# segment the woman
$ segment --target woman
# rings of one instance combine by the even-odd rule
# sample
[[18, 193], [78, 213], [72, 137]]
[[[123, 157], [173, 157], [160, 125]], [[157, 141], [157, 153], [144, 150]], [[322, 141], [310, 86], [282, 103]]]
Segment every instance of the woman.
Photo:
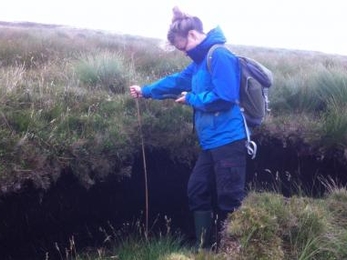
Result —
[[213, 213], [217, 214], [219, 220], [224, 220], [226, 216], [240, 206], [244, 196], [246, 156], [245, 141], [246, 136], [240, 109], [237, 103], [239, 99], [240, 71], [237, 57], [225, 48], [217, 48], [213, 53], [210, 73], [207, 67], [207, 52], [215, 44], [224, 44], [226, 40], [219, 26], [206, 34], [203, 31], [203, 24], [199, 18], [182, 13], [178, 8], [174, 8], [172, 22], [167, 37], [171, 44], [191, 58], [192, 62], [180, 72], [165, 77], [151, 84], [140, 87], [136, 85], [130, 86], [130, 93], [135, 98], [141, 97], [146, 98], [163, 99], [170, 95], [177, 95], [175, 102], [191, 106], [194, 111], [195, 128], [200, 142], [201, 150], [198, 159], [190, 177], [187, 190], [190, 209], [194, 215], [196, 236], [199, 247], [206, 248], [210, 246], [210, 238]]

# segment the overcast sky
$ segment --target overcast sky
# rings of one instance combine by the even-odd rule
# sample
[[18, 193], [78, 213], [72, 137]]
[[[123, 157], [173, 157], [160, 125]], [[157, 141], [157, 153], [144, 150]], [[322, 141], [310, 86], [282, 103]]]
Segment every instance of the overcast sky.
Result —
[[25, 21], [67, 25], [85, 28], [97, 29], [165, 39], [172, 15], [172, 7], [178, 5], [181, 9], [190, 14], [199, 16], [203, 21], [206, 32], [217, 25], [221, 26], [227, 38], [229, 43], [245, 45], [319, 51], [327, 53], [347, 55], [347, 1], [341, 0], [318, 0], [314, 1], [300, 0], [177, 0], [83, 0], [3, 0], [0, 7], [0, 21]]

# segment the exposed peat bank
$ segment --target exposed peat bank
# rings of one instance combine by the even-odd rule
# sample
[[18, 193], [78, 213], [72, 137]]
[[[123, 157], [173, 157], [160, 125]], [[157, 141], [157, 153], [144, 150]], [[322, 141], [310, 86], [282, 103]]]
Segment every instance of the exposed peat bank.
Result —
[[[95, 252], [97, 247], [105, 246], [108, 235], [114, 236], [117, 229], [124, 228], [127, 223], [131, 226], [140, 220], [144, 221], [145, 201], [145, 191], [142, 156], [140, 152], [133, 166], [132, 177], [120, 180], [115, 177], [110, 177], [106, 180], [96, 184], [89, 189], [83, 188], [70, 172], [64, 172], [59, 180], [47, 191], [34, 189], [30, 183], [20, 192], [0, 196], [0, 258], [4, 260], [21, 259], [62, 259], [61, 255], [65, 256], [65, 249], [70, 250], [72, 243], [77, 253], [92, 247]], [[248, 159], [247, 182], [250, 189], [275, 189], [287, 196], [301, 192], [306, 195], [319, 196], [324, 193], [324, 185], [320, 182], [321, 178], [330, 178], [345, 186], [347, 180], [347, 166], [342, 161], [343, 153], [336, 151], [325, 157], [309, 152], [309, 148], [299, 141], [291, 142], [271, 138], [258, 144], [258, 154], [255, 160]], [[186, 165], [174, 164], [163, 151], [148, 151], [146, 155], [147, 160], [149, 211], [149, 220], [150, 228], [156, 231], [166, 232], [166, 226], [168, 219], [171, 230], [178, 230], [188, 238], [193, 236], [192, 217], [187, 207], [186, 186], [191, 169]]]

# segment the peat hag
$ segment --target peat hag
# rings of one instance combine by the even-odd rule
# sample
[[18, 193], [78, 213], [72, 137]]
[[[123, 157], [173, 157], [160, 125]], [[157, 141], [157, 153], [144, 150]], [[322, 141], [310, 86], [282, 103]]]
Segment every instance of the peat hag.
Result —
[[[119, 229], [125, 228], [127, 222], [130, 227], [140, 221], [144, 222], [145, 210], [145, 187], [142, 157], [140, 152], [133, 166], [132, 177], [120, 179], [112, 176], [88, 189], [81, 186], [69, 171], [62, 173], [62, 177], [47, 191], [37, 190], [29, 184], [20, 192], [0, 197], [0, 258], [4, 260], [19, 259], [62, 259], [61, 254], [64, 258], [66, 249], [71, 254], [70, 248], [73, 243], [78, 254], [87, 248], [96, 248], [102, 246], [107, 246], [107, 236], [114, 237]], [[336, 151], [325, 157], [310, 152], [302, 143], [289, 141], [284, 144], [282, 140], [269, 139], [258, 144], [258, 154], [256, 160], [248, 160], [247, 178], [248, 186], [254, 189], [276, 189], [288, 197], [298, 191], [298, 185], [303, 193], [315, 196], [323, 195], [324, 187], [320, 182], [320, 178], [330, 178], [345, 186], [347, 179], [347, 168], [341, 159], [343, 155]], [[148, 196], [149, 200], [149, 226], [151, 231], [158, 232], [166, 232], [166, 225], [168, 221], [172, 230], [180, 231], [188, 238], [193, 236], [192, 218], [187, 206], [186, 187], [191, 167], [174, 163], [167, 156], [164, 151], [147, 151]]]

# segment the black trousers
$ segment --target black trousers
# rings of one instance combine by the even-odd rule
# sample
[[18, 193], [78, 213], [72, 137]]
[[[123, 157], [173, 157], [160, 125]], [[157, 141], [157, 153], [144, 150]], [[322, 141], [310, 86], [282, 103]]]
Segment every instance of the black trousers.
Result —
[[201, 151], [192, 173], [189, 179], [187, 191], [190, 210], [193, 211], [210, 211], [232, 212], [240, 206], [245, 194], [246, 157], [245, 140], [240, 140], [214, 149]]

